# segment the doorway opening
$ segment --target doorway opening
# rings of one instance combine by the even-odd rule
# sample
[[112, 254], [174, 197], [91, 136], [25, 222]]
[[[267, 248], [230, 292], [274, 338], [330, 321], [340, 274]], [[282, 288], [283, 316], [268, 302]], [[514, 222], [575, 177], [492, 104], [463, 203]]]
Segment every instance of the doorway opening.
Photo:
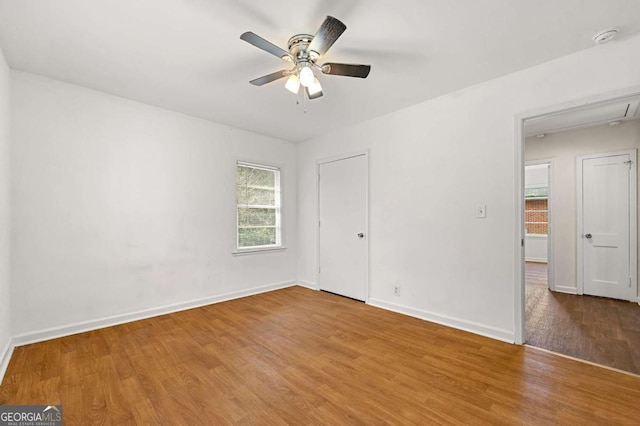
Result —
[[[521, 173], [517, 176], [518, 230], [516, 305], [516, 343], [527, 344], [640, 375], [640, 362], [635, 360], [640, 349], [640, 335], [631, 331], [640, 326], [640, 311], [637, 280], [637, 244], [638, 234], [635, 191], [637, 176], [635, 172], [636, 152], [640, 145], [640, 92], [631, 92], [622, 96], [596, 99], [562, 108], [552, 108], [517, 118], [517, 163]], [[615, 289], [619, 293], [600, 293], [587, 290], [595, 286], [603, 286]], [[583, 183], [581, 173], [584, 159], [589, 172]], [[628, 207], [620, 197], [623, 192], [627, 194]], [[591, 203], [591, 216], [582, 209]], [[543, 179], [546, 170], [547, 179], [546, 194]], [[587, 191], [591, 191], [591, 198], [582, 198]], [[627, 228], [621, 227], [614, 223], [626, 223]], [[589, 292], [608, 298], [590, 296]], [[585, 279], [592, 282], [585, 287]]]
[[553, 274], [549, 272], [553, 270], [552, 217], [552, 199], [550, 195], [552, 191], [551, 187], [554, 159], [540, 159], [542, 160], [527, 161], [525, 165], [524, 209], [525, 283], [527, 291], [537, 288], [554, 289]]

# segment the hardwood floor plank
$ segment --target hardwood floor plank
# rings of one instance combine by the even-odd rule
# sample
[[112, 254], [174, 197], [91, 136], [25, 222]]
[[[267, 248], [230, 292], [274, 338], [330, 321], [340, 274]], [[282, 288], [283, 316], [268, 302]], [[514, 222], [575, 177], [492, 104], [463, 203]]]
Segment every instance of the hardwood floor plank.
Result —
[[[311, 424], [475, 424], [498, 425], [529, 424], [633, 424], [640, 416], [640, 379], [525, 347], [516, 346], [390, 312], [330, 294], [295, 287], [17, 348], [0, 389], [0, 404], [63, 404], [65, 425], [181, 424]], [[583, 305], [569, 317], [574, 321], [589, 314]], [[615, 346], [609, 349], [615, 353], [622, 348]], [[587, 336], [588, 329], [578, 331]]]
[[552, 292], [546, 288], [546, 264], [527, 262], [525, 266], [526, 296], [526, 344], [640, 375], [640, 309], [637, 303], [585, 295], [581, 296]]

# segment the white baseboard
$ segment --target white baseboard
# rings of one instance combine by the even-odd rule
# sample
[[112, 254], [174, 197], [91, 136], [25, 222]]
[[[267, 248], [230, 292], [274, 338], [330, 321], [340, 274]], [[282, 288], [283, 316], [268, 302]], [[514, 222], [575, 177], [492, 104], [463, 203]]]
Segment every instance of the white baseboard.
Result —
[[314, 290], [318, 291], [319, 289], [316, 283], [308, 282], [309, 281], [298, 280], [298, 284], [296, 285], [303, 287]]
[[564, 293], [577, 295], [577, 287], [561, 286], [556, 285], [554, 291]]
[[503, 341], [509, 343], [515, 343], [515, 334], [512, 332], [472, 322], [430, 312], [389, 302], [377, 299], [369, 299], [368, 304], [380, 308], [407, 315], [431, 322], [481, 335], [487, 337]]
[[131, 313], [113, 316], [100, 319], [87, 321], [25, 333], [14, 337], [12, 342], [14, 346], [19, 346], [48, 340], [103, 328], [153, 317], [172, 313], [253, 295], [289, 287], [296, 285], [297, 281], [288, 281], [279, 283], [256, 287], [244, 290], [173, 304]]
[[0, 384], [2, 384], [3, 379], [9, 364], [13, 352], [14, 346], [14, 341], [10, 338], [0, 353]]

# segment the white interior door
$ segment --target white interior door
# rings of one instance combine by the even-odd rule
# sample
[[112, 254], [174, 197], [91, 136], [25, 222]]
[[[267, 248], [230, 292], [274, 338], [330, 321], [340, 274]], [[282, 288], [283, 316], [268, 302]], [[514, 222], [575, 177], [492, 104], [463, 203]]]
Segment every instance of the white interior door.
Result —
[[[635, 214], [635, 206], [631, 205], [632, 168], [635, 164], [635, 158], [631, 159], [631, 154], [592, 156], [577, 159], [582, 173], [582, 199], [581, 208], [582, 221], [578, 242], [582, 249], [582, 277], [584, 294], [627, 300], [631, 298], [632, 283], [631, 258], [631, 221]], [[580, 198], [578, 207], [580, 211]]]
[[343, 159], [319, 164], [319, 283], [320, 289], [364, 301], [366, 297], [367, 243], [367, 177], [368, 173], [367, 158], [365, 154]]

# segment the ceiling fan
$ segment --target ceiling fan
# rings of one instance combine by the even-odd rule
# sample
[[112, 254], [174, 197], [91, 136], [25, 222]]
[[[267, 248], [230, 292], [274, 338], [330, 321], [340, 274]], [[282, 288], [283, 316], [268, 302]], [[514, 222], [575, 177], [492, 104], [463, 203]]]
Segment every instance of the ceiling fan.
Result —
[[328, 63], [318, 64], [317, 62], [329, 49], [346, 29], [346, 25], [334, 17], [327, 16], [315, 35], [303, 34], [296, 34], [288, 40], [288, 52], [251, 32], [246, 32], [241, 35], [241, 39], [265, 51], [293, 64], [293, 68], [281, 70], [249, 81], [252, 85], [260, 86], [288, 76], [285, 86], [289, 91], [297, 94], [302, 86], [309, 99], [317, 99], [323, 95], [321, 85], [314, 73], [314, 69], [328, 75], [338, 75], [352, 77], [366, 78], [371, 70], [371, 65], [335, 63]]

